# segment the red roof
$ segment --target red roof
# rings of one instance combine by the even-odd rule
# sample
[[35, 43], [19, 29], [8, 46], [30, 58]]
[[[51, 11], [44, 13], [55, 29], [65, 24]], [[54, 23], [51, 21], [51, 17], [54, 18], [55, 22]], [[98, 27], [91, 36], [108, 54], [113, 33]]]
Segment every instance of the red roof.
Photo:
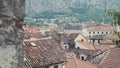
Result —
[[120, 48], [112, 48], [114, 49], [110, 49], [107, 53], [107, 54], [99, 65], [98, 68], [120, 68]]
[[33, 32], [31, 33], [35, 32], [39, 32], [41, 28], [42, 27], [26, 27], [25, 32]]
[[103, 51], [108, 50], [112, 48], [116, 47], [116, 45], [98, 45], [100, 46], [95, 46], [97, 50], [99, 50]]
[[88, 62], [77, 59], [69, 57], [67, 59], [67, 63], [65, 67], [66, 68], [97, 68], [96, 65], [89, 63]]
[[88, 27], [87, 30], [90, 31], [113, 31], [114, 29], [110, 26], [95, 26], [93, 27]]
[[79, 43], [85, 47], [86, 48], [90, 50], [96, 50], [93, 44], [87, 42], [81, 41], [77, 41], [77, 43]]
[[25, 45], [25, 50], [26, 54], [25, 54], [28, 59], [29, 60], [30, 60], [29, 64], [33, 67], [40, 66], [45, 66], [43, 65], [47, 66], [45, 65], [51, 65], [64, 62], [66, 61], [66, 59], [64, 51], [62, 51], [62, 48], [52, 39], [44, 39], [42, 40], [28, 40], [24, 41]]
[[68, 36], [72, 39], [75, 39], [79, 34], [80, 33], [73, 33]]

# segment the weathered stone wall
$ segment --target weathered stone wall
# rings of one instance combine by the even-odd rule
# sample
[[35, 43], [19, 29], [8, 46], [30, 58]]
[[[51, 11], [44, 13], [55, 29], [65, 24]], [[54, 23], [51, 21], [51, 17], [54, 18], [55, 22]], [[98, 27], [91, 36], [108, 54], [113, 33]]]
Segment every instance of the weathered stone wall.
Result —
[[23, 39], [24, 36], [23, 31], [21, 28], [20, 23], [24, 21], [24, 14], [25, 8], [24, 10], [25, 6], [25, 0], [0, 0], [0, 68], [24, 68], [24, 63], [23, 59], [24, 53], [24, 48], [22, 43]]

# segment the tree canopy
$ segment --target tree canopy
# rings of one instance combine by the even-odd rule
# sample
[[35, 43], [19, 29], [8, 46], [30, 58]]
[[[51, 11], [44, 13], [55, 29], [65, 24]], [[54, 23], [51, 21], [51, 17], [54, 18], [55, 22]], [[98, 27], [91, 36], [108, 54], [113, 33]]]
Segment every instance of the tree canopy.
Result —
[[[119, 29], [120, 25], [120, 10], [117, 10], [117, 11], [110, 9], [112, 10], [107, 10], [108, 15], [113, 19], [113, 22], [111, 23], [113, 27], [118, 28], [115, 30], [115, 34], [118, 35], [119, 39], [119, 40], [113, 40], [114, 43], [118, 45], [120, 44], [120, 28]], [[120, 46], [119, 45], [119, 47], [120, 47]]]

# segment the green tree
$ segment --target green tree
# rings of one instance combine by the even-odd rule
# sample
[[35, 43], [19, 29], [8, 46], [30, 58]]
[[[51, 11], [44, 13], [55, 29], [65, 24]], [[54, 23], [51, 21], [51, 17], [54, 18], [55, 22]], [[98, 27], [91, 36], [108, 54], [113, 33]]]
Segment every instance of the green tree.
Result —
[[118, 11], [112, 10], [107, 10], [108, 15], [113, 19], [113, 22], [111, 23], [114, 28], [115, 28], [115, 32], [114, 33], [118, 35], [119, 39], [117, 40], [113, 40], [115, 44], [120, 45], [120, 27], [119, 29], [120, 25], [120, 11], [116, 10]]

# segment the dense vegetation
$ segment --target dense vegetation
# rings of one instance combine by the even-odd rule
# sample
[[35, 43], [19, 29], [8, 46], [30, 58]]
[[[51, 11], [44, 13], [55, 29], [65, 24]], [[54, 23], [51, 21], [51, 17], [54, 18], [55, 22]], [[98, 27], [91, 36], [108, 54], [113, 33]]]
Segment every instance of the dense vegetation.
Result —
[[109, 10], [107, 11], [109, 16], [112, 18], [113, 22], [111, 23], [115, 29], [115, 32], [114, 32], [118, 37], [118, 39], [114, 39], [113, 42], [113, 43], [118, 45], [119, 46], [116, 46], [120, 48], [120, 27], [119, 29], [120, 25], [120, 11], [113, 10]]
[[[46, 19], [53, 19], [57, 18], [62, 15], [64, 17], [69, 17], [76, 18], [76, 20], [71, 20], [71, 22], [76, 23], [81, 22], [85, 22], [94, 21], [101, 22], [110, 23], [111, 21], [110, 17], [108, 17], [107, 13], [103, 10], [98, 9], [92, 10], [88, 8], [70, 8], [71, 10], [71, 12], [65, 12], [67, 11], [61, 12], [46, 12], [48, 11], [40, 13], [36, 13], [32, 18], [39, 19], [39, 18]], [[56, 19], [55, 23], [66, 23], [66, 21], [60, 22], [57, 20]], [[34, 21], [37, 22], [42, 22], [40, 21]], [[33, 25], [32, 23], [31, 25]]]
[[92, 0], [68, 0], [70, 1], [66, 0], [39, 0], [33, 1], [35, 0], [29, 0], [28, 2], [27, 0], [26, 13], [26, 17], [25, 19], [29, 24], [34, 25], [41, 25], [39, 24], [44, 23], [45, 25], [49, 23], [54, 23], [58, 24], [72, 22], [74, 23], [83, 22], [95, 21], [100, 22], [111, 23], [112, 21], [105, 11], [105, 9], [119, 9], [120, 7], [120, 3], [119, 5], [120, 0]]

